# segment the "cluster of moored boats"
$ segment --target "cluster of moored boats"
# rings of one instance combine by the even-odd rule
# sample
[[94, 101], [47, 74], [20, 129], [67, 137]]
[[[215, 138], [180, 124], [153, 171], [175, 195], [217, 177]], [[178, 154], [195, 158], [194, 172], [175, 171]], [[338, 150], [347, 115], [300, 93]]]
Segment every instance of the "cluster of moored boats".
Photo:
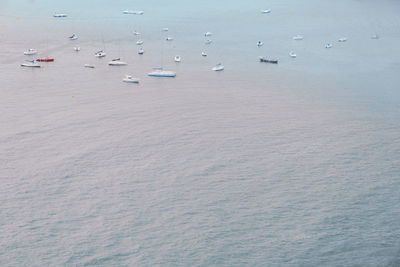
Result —
[[[161, 67], [157, 67], [147, 74], [148, 76], [155, 77], [176, 77], [176, 72], [165, 70]], [[35, 60], [27, 60], [21, 64], [22, 67], [39, 68], [42, 66], [36, 62], [53, 62], [55, 58], [44, 57], [46, 58], [39, 58]], [[125, 66], [129, 64], [123, 61], [119, 58], [115, 58], [108, 62], [108, 66]], [[259, 57], [259, 61], [265, 63], [278, 64], [278, 59], [266, 57]], [[122, 80], [123, 82], [132, 83], [139, 83], [140, 80], [131, 75], [127, 75]], [[145, 42], [140, 38], [136, 40], [136, 45], [140, 46], [138, 50], [138, 55], [143, 55], [145, 52], [142, 46]], [[125, 14], [138, 15], [143, 15], [145, 11], [139, 10], [125, 10], [121, 13]], [[209, 45], [214, 41], [210, 38], [213, 34], [210, 32], [205, 32], [204, 35], [205, 39], [204, 44]], [[31, 56], [36, 55], [39, 51], [31, 48], [24, 52], [24, 55]], [[107, 56], [104, 50], [99, 50], [93, 55], [99, 59]], [[220, 71], [224, 70], [224, 64], [219, 63], [210, 70], [216, 71]], [[65, 18], [69, 15], [62, 13], [55, 13], [52, 17], [59, 18]], [[292, 39], [296, 41], [302, 41], [305, 37], [301, 35], [295, 35]], [[77, 34], [73, 34], [67, 38], [72, 41], [77, 40], [78, 38]], [[177, 63], [182, 61], [182, 56], [176, 55], [173, 60]], [[260, 13], [265, 14], [271, 13], [271, 9], [262, 9]], [[296, 59], [297, 55], [294, 51], [289, 51], [289, 56]], [[341, 43], [348, 41], [346, 37], [343, 37], [336, 40]], [[95, 66], [91, 64], [85, 64], [84, 68], [95, 68]], [[172, 36], [168, 36], [164, 39], [169, 42], [174, 40]], [[333, 47], [332, 43], [327, 43], [324, 47], [328, 49]], [[135, 30], [133, 33], [135, 36], [140, 37], [141, 33]], [[256, 46], [261, 47], [265, 44], [261, 41], [258, 41]], [[200, 56], [207, 57], [207, 52], [203, 50]], [[379, 39], [379, 35], [375, 34], [370, 39]], [[82, 49], [79, 47], [74, 47], [74, 51], [78, 52]], [[162, 32], [168, 32], [169, 28], [163, 28]]]

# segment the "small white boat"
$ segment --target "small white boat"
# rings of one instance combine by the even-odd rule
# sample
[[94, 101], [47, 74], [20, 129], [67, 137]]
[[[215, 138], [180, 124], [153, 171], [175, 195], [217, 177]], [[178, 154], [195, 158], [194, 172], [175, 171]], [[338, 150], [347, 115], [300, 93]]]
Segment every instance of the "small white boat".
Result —
[[141, 81], [137, 78], [135, 78], [130, 75], [126, 75], [124, 79], [122, 81], [126, 83], [138, 83]]
[[128, 14], [139, 15], [143, 15], [144, 13], [144, 11], [140, 10], [125, 10], [124, 9], [123, 14]]
[[207, 32], [203, 35], [206, 37], [211, 36], [213, 34], [211, 32]]
[[85, 64], [84, 67], [87, 68], [95, 68], [95, 66], [91, 64]]
[[136, 30], [132, 33], [136, 36], [137, 36], [141, 34], [142, 33], [138, 32]]
[[347, 40], [347, 38], [345, 37], [341, 37], [343, 38], [338, 39], [338, 42], [346, 42]]
[[169, 28], [163, 28], [162, 31], [168, 32], [169, 30]]
[[213, 41], [211, 39], [207, 39], [205, 42], [205, 44], [211, 44]]
[[33, 48], [29, 49], [23, 53], [25, 54], [23, 55], [33, 55], [37, 54], [37, 50], [35, 49], [31, 49]]
[[144, 50], [141, 46], [138, 51], [139, 56], [140, 55], [143, 55], [144, 54]]
[[200, 54], [204, 57], [208, 56], [206, 55], [208, 54], [204, 51]]
[[38, 64], [33, 60], [32, 61], [26, 60], [26, 63], [22, 63], [21, 66], [22, 67], [28, 67], [35, 68], [39, 68], [42, 66]]
[[220, 71], [224, 70], [224, 66], [220, 63], [219, 63], [214, 67], [211, 69], [214, 71]]
[[305, 38], [301, 35], [296, 35], [298, 36], [294, 36], [293, 39], [294, 40], [302, 40]]
[[95, 57], [101, 58], [106, 56], [106, 53], [102, 50], [99, 51], [95, 53]]
[[67, 14], [61, 13], [56, 13], [52, 16], [56, 18], [60, 18], [67, 17]]
[[155, 77], [176, 77], [176, 72], [170, 71], [164, 71], [163, 68], [153, 68], [153, 71], [149, 73], [148, 72], [148, 76]]
[[181, 62], [181, 57], [178, 55], [177, 54], [174, 58], [174, 61], [177, 62]]
[[120, 60], [120, 58], [116, 58], [116, 59], [111, 60], [113, 61], [108, 62], [108, 65], [113, 66], [124, 66], [128, 65], [127, 63]]
[[295, 54], [292, 50], [289, 54], [290, 57], [295, 58], [297, 57], [296, 52]]
[[261, 13], [266, 14], [271, 12], [271, 9], [264, 9], [266, 10], [261, 10]]
[[144, 42], [142, 40], [138, 40], [136, 43], [136, 45], [142, 45]]
[[371, 35], [371, 39], [379, 39], [379, 35], [375, 34], [372, 36]]
[[72, 35], [68, 38], [71, 40], [77, 40], [78, 38], [79, 37], [75, 34]]
[[167, 36], [166, 41], [172, 41], [174, 39], [172, 37], [168, 37]]
[[257, 46], [260, 47], [264, 45], [264, 43], [260, 41], [258, 41]]
[[332, 44], [329, 43], [325, 45], [325, 48], [330, 49], [328, 48], [332, 48]]
[[74, 51], [78, 52], [82, 49], [80, 47], [74, 47]]

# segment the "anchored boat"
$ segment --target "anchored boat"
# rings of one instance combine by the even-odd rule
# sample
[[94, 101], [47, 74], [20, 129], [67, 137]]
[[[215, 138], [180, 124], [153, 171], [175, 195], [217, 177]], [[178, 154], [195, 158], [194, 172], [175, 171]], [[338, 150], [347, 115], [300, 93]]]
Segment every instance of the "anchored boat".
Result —
[[220, 71], [224, 70], [224, 66], [220, 63], [219, 63], [214, 67], [211, 69], [214, 71]]
[[127, 63], [120, 60], [120, 58], [115, 58], [117, 59], [114, 59], [108, 63], [108, 65], [113, 66], [123, 66], [127, 65]]
[[39, 68], [42, 67], [38, 64], [34, 62], [36, 61], [33, 60], [29, 61], [31, 60], [26, 60], [26, 63], [22, 63], [21, 66], [22, 67], [28, 67], [35, 68]]
[[137, 78], [135, 78], [130, 75], [126, 75], [124, 79], [122, 81], [126, 83], [138, 83], [141, 81]]
[[55, 60], [52, 58], [44, 57], [46, 58], [42, 58], [36, 59], [36, 61], [41, 62], [52, 62]]
[[260, 62], [262, 62], [276, 64], [278, 63], [278, 59], [272, 59], [265, 57], [261, 57], [259, 58]]
[[33, 48], [29, 49], [23, 53], [25, 54], [23, 55], [33, 55], [37, 54], [37, 50], [35, 49], [31, 49]]
[[176, 72], [171, 71], [167, 71], [163, 70], [163, 68], [159, 67], [161, 68], [153, 68], [153, 71], [149, 73], [148, 72], [148, 76], [155, 77], [176, 77]]

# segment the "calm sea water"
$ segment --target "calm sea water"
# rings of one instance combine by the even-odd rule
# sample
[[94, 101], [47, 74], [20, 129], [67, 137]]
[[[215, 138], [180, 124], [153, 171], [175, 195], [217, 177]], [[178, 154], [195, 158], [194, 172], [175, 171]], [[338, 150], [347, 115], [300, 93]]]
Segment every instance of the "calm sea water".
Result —
[[[400, 42], [400, 3], [396, 1], [290, 1], [121, 1], [32, 1], [3, 1], [0, 5], [0, 266], [400, 266], [400, 57], [398, 53]], [[39, 49], [39, 57], [49, 56], [57, 59], [40, 69], [23, 69], [18, 66], [27, 58], [22, 52], [29, 48]], [[159, 64], [178, 73], [176, 79], [154, 79], [145, 75]], [[144, 56], [138, 56], [134, 30], [141, 31], [145, 52]], [[115, 69], [107, 65], [107, 61], [119, 56], [130, 65]], [[260, 64], [257, 56], [279, 57], [279, 65]], [[140, 85], [125, 84], [121, 81], [126, 73], [142, 79]], [[124, 9], [144, 10], [144, 16], [122, 15]], [[225, 71], [216, 74], [209, 69], [219, 62], [225, 63]], [[204, 45], [206, 31], [213, 31], [213, 45]], [[92, 56], [98, 49], [105, 49], [108, 55], [102, 60]], [[68, 13], [68, 18], [56, 19], [51, 16], [56, 12]], [[304, 36], [304, 41], [295, 41], [291, 38], [299, 33]], [[172, 59], [178, 53], [183, 61], [177, 65]], [[83, 69], [85, 62], [96, 65], [95, 69]], [[78, 34], [78, 41], [67, 40], [72, 33]], [[272, 8], [271, 14], [261, 14], [260, 9]], [[348, 37], [347, 43], [337, 43], [340, 37]], [[296, 60], [289, 57], [289, 51], [297, 52]], [[200, 56], [204, 49], [210, 54], [206, 59]], [[257, 49], [257, 41], [263, 41], [266, 45]], [[334, 44], [332, 49], [324, 49], [327, 42]], [[72, 51], [73, 46], [81, 46], [81, 52]], [[174, 38], [173, 42], [165, 42], [166, 35]], [[376, 33], [381, 39], [370, 39]], [[169, 33], [160, 30], [169, 27]]]

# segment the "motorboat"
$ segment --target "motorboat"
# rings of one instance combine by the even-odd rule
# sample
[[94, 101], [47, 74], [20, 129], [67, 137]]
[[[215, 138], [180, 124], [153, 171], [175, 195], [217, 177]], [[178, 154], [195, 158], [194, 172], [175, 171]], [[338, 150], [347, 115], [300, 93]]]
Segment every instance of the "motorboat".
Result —
[[85, 64], [84, 67], [87, 68], [95, 68], [95, 66], [91, 64]]
[[379, 39], [379, 35], [375, 34], [372, 36], [371, 35], [371, 39]]
[[128, 65], [127, 63], [120, 60], [120, 58], [115, 58], [117, 59], [112, 59], [109, 63], [108, 61], [108, 65], [113, 66], [124, 66]]
[[36, 61], [41, 62], [52, 62], [55, 60], [52, 58], [44, 57], [46, 58], [42, 58], [36, 59]]
[[211, 36], [213, 34], [211, 32], [207, 32], [203, 35], [206, 37]]
[[56, 13], [52, 16], [56, 18], [60, 18], [67, 17], [67, 14], [61, 13]]
[[124, 9], [123, 14], [128, 14], [139, 15], [143, 15], [144, 13], [144, 11], [140, 10], [125, 10]]
[[95, 57], [101, 58], [106, 56], [106, 53], [102, 50], [99, 51], [95, 53]]
[[211, 44], [213, 41], [211, 39], [207, 39], [205, 42], [205, 44]]
[[181, 62], [181, 57], [178, 55], [177, 54], [174, 58], [174, 61], [177, 62]]
[[161, 68], [153, 68], [153, 71], [149, 73], [148, 72], [148, 76], [155, 77], [176, 77], [176, 72], [171, 71], [167, 71], [163, 70], [163, 68], [159, 67]]
[[142, 45], [144, 42], [142, 40], [138, 40], [136, 43], [136, 45]]
[[39, 68], [42, 66], [38, 64], [33, 60], [29, 61], [31, 60], [26, 60], [26, 63], [22, 63], [21, 66], [22, 67], [28, 67], [35, 68]]
[[219, 63], [214, 67], [211, 69], [214, 71], [220, 71], [224, 70], [224, 66], [220, 63]]
[[167, 36], [166, 41], [172, 41], [174, 39], [172, 37], [168, 37]]
[[297, 35], [293, 37], [293, 40], [303, 40], [304, 38], [304, 37], [300, 35]]
[[38, 51], [35, 49], [31, 49], [33, 48], [29, 49], [23, 53], [25, 54], [23, 55], [33, 55], [37, 54]]
[[347, 40], [347, 38], [345, 37], [341, 37], [343, 38], [338, 39], [338, 42], [346, 42]]
[[205, 57], [207, 56], [207, 53], [203, 51], [201, 54], [204, 58]]
[[292, 50], [289, 54], [290, 57], [295, 58], [297, 57], [296, 52], [295, 54]]
[[75, 34], [73, 34], [68, 38], [71, 40], [77, 40], [78, 38], [79, 37]]
[[270, 13], [271, 13], [271, 9], [264, 9], [266, 10], [261, 10], [261, 13], [265, 14]]
[[264, 45], [264, 43], [260, 41], [258, 41], [257, 46], [260, 47]]
[[74, 47], [74, 51], [78, 52], [82, 49], [80, 47]]
[[163, 28], [162, 31], [167, 32], [169, 31], [169, 28]]
[[138, 83], [141, 81], [137, 78], [135, 78], [130, 75], [126, 75], [124, 79], [122, 81], [126, 83]]
[[140, 55], [143, 55], [144, 54], [144, 50], [141, 46], [138, 51], [139, 56]]
[[276, 64], [278, 63], [278, 59], [272, 59], [265, 57], [261, 57], [259, 58], [260, 62], [262, 62]]
[[329, 43], [325, 45], [325, 48], [330, 49], [328, 48], [332, 48], [332, 44]]

